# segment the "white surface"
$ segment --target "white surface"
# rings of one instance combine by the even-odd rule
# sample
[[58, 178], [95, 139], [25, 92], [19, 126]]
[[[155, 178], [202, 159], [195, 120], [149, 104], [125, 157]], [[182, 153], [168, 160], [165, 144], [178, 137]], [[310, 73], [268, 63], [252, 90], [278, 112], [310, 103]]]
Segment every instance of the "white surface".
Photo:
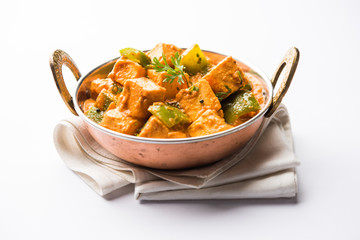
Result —
[[[56, 4], [50, 1], [4, 1], [0, 3], [0, 66], [1, 71], [0, 152], [0, 239], [122, 239], [126, 236], [132, 239], [220, 239], [360, 239], [359, 223], [360, 207], [359, 98], [360, 79], [358, 75], [360, 48], [360, 3], [356, 1], [264, 1], [234, 2], [224, 1], [185, 1], [174, 3], [166, 1], [110, 1], [60, 1]], [[196, 42], [203, 48], [229, 54], [249, 60], [271, 76], [287, 49], [294, 45], [301, 50], [300, 63], [292, 85], [284, 99], [291, 116], [297, 157], [302, 162], [298, 169], [299, 193], [297, 200], [195, 201], [155, 202], [139, 202], [134, 199], [131, 186], [127, 188], [115, 198], [107, 200], [98, 196], [62, 163], [53, 146], [52, 137], [53, 128], [59, 120], [71, 114], [64, 105], [54, 84], [48, 62], [50, 53], [58, 48], [70, 53], [83, 74], [105, 61], [117, 56], [119, 48], [128, 47], [149, 49], [159, 42], [166, 42], [186, 47]], [[68, 82], [74, 80], [66, 71]]]

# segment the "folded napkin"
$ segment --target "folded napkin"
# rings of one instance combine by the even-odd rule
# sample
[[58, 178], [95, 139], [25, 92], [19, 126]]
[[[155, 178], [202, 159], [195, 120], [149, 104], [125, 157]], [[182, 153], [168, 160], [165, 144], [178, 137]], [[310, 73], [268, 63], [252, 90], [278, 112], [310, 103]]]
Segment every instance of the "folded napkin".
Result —
[[190, 169], [172, 170], [163, 170], [146, 168], [129, 163], [113, 155], [100, 146], [90, 135], [79, 117], [73, 117], [59, 122], [54, 129], [54, 143], [60, 156], [68, 167], [101, 196], [109, 194], [131, 183], [135, 184], [135, 198], [139, 200], [174, 200], [197, 199], [233, 199], [256, 198], [287, 198], [296, 196], [297, 190], [296, 168], [299, 164], [295, 157], [290, 122], [287, 110], [284, 105], [280, 105], [271, 118], [265, 120], [258, 131], [245, 147], [228, 157], [209, 165]]

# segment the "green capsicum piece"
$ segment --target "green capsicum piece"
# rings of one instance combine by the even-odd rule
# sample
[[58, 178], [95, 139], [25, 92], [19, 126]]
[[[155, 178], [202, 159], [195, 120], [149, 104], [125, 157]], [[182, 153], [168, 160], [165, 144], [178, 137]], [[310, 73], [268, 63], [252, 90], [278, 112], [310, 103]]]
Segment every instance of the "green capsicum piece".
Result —
[[185, 124], [190, 123], [190, 119], [189, 116], [184, 113], [179, 109], [172, 106], [161, 103], [158, 103], [151, 105], [148, 109], [151, 113], [164, 123], [168, 128], [170, 128], [178, 124]]
[[151, 63], [151, 59], [143, 52], [139, 50], [132, 48], [123, 48], [125, 49], [121, 49], [120, 52], [121, 56], [122, 56], [130, 60], [139, 63], [143, 68]]
[[222, 107], [224, 114], [225, 121], [230, 124], [232, 124], [240, 117], [248, 113], [257, 111], [261, 109], [261, 107], [251, 91], [245, 90], [241, 90], [231, 95], [226, 99], [222, 105]]

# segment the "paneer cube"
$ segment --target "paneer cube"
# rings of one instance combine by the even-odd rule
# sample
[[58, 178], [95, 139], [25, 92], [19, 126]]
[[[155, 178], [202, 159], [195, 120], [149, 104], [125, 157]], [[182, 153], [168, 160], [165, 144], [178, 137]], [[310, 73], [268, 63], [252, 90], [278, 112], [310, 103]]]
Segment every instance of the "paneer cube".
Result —
[[[187, 86], [185, 82], [183, 84], [179, 84], [178, 82], [178, 78], [175, 79], [172, 83], [168, 82], [164, 82], [164, 80], [166, 77], [167, 73], [165, 72], [156, 72], [156, 70], [152, 69], [148, 69], [147, 72], [148, 77], [155, 83], [165, 88], [166, 90], [165, 100], [166, 99], [171, 99], [175, 97], [178, 92], [182, 89], [186, 88]], [[188, 80], [189, 78], [190, 77], [186, 74], [185, 74]]]
[[94, 106], [98, 108], [102, 111], [106, 111], [111, 103], [114, 102], [116, 103], [117, 101], [117, 97], [113, 94], [112, 94], [111, 90], [109, 90], [103, 89], [99, 94], [95, 101]]
[[187, 136], [185, 132], [179, 131], [170, 131], [168, 135], [168, 138], [186, 138]]
[[135, 79], [130, 79], [125, 82], [122, 93], [120, 95], [118, 101], [118, 107], [120, 111], [124, 111], [128, 112], [129, 116], [140, 119], [144, 119], [150, 116], [150, 113], [147, 108], [155, 102], [160, 102], [164, 101], [166, 92], [165, 88], [161, 87], [150, 80], [146, 78], [137, 78]]
[[205, 76], [201, 73], [197, 73], [197, 74], [190, 76], [190, 82], [193, 84], [197, 83], [200, 79], [202, 79], [203, 76]]
[[242, 70], [237, 64], [236, 60], [229, 56], [224, 59], [208, 72], [203, 78], [208, 81], [215, 94], [221, 95], [220, 97], [223, 99], [230, 95], [232, 93], [238, 90], [241, 86], [245, 85], [246, 78]]
[[129, 79], [144, 77], [146, 76], [146, 70], [139, 64], [133, 61], [124, 58], [120, 58], [115, 64], [111, 72], [109, 73], [108, 78], [112, 79], [112, 80], [121, 84], [122, 85], [124, 85], [125, 81]]
[[182, 49], [175, 46], [176, 45], [162, 43], [158, 43], [155, 47], [145, 54], [153, 61], [154, 57], [155, 57], [161, 62], [159, 63], [164, 63], [162, 55], [163, 53], [166, 57], [166, 60], [169, 65], [172, 66], [174, 65], [171, 62], [171, 57], [175, 55], [176, 52], [178, 52], [180, 56], [183, 51]]
[[141, 137], [160, 138], [167, 138], [169, 131], [169, 130], [157, 117], [153, 116], [151, 116], [146, 123], [140, 132], [138, 136]]
[[105, 113], [104, 113], [102, 121], [98, 124], [100, 125], [111, 130], [122, 133], [127, 134], [134, 135], [138, 130], [138, 129], [142, 127], [144, 123], [144, 121], [133, 118], [129, 116], [124, 112], [120, 112], [117, 108], [106, 111]]
[[180, 90], [176, 96], [176, 100], [179, 104], [181, 109], [183, 109], [186, 114], [190, 117], [191, 121], [197, 120], [199, 116], [207, 110], [210, 109], [217, 111], [221, 110], [221, 105], [217, 97], [216, 97], [209, 84], [206, 80], [201, 79], [190, 88]]
[[153, 116], [151, 116], [144, 126], [140, 132], [138, 136], [140, 137], [159, 138], [185, 138], [186, 134], [184, 132], [177, 130], [179, 131], [173, 131], [166, 127], [157, 117]]
[[112, 88], [114, 83], [110, 78], [106, 78], [104, 79], [96, 79], [91, 82], [90, 89], [90, 94], [91, 98], [96, 99], [100, 92], [104, 89], [108, 90]]
[[192, 137], [202, 136], [211, 134], [223, 131], [232, 128], [232, 126], [226, 123], [224, 119], [218, 115], [217, 111], [213, 110], [207, 110], [195, 121], [188, 127], [188, 134]]

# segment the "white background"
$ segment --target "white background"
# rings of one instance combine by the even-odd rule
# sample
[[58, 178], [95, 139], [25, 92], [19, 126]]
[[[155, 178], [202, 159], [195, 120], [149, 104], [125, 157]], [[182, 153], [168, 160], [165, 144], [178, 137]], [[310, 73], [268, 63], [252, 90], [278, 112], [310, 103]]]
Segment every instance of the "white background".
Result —
[[[360, 196], [359, 111], [360, 79], [358, 74], [360, 66], [360, 1], [226, 1], [98, 1], [0, 1], [0, 120], [0, 239], [126, 239], [251, 239], [360, 239]], [[253, 200], [140, 202], [134, 199], [132, 186], [126, 188], [114, 199], [104, 199], [96, 194], [63, 164], [54, 147], [52, 137], [54, 126], [62, 119], [71, 115], [57, 92], [48, 63], [50, 54], [56, 49], [63, 49], [74, 59], [83, 75], [99, 64], [118, 56], [118, 50], [125, 47], [144, 49], [152, 48], [158, 42], [172, 43], [180, 47], [187, 47], [197, 42], [203, 49], [212, 50], [248, 60], [262, 69], [271, 77], [286, 51], [292, 46], [298, 47], [301, 53], [300, 63], [291, 87], [283, 101], [289, 109], [293, 130], [297, 158], [302, 162], [298, 170], [299, 194], [296, 200]], [[68, 85], [75, 84], [75, 80], [69, 72], [65, 72]]]

